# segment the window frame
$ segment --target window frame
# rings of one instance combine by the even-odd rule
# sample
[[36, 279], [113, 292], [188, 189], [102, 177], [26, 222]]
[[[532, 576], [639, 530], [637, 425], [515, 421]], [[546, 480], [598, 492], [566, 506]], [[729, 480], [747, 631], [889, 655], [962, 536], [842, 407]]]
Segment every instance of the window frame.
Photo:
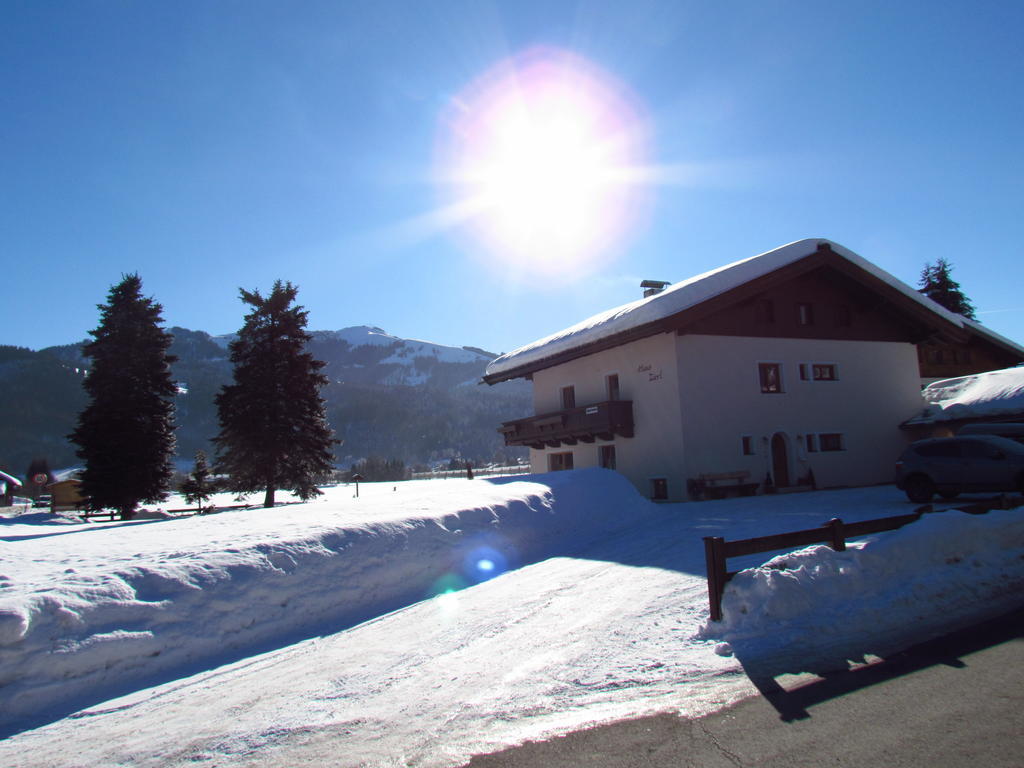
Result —
[[[783, 370], [783, 366], [782, 362], [776, 361], [758, 361], [758, 385], [762, 394], [785, 394]], [[777, 383], [775, 389], [766, 388], [764, 371], [770, 369], [770, 367], [775, 367], [777, 376]]]
[[[608, 401], [616, 402], [622, 400], [621, 391], [621, 377], [617, 372], [611, 373], [605, 375], [605, 388], [606, 396]], [[612, 384], [613, 379], [615, 383], [613, 397]]]
[[[560, 387], [559, 394], [560, 410], [570, 410], [576, 408], [575, 387], [573, 383]], [[568, 399], [566, 396], [567, 392], [569, 395]], [[571, 403], [566, 402], [571, 400]]]
[[[811, 381], [820, 382], [834, 382], [839, 380], [839, 367], [837, 363], [831, 362], [810, 362], [811, 370]], [[831, 377], [823, 377], [818, 375], [818, 368], [831, 370]]]
[[[617, 461], [616, 448], [615, 444], [598, 445], [598, 466], [606, 469], [617, 470]], [[611, 459], [610, 464], [607, 460], [609, 455]]]
[[[566, 471], [574, 469], [574, 453], [571, 451], [561, 451], [548, 453], [548, 472], [562, 471]], [[561, 466], [553, 466], [556, 462], [556, 456]]]
[[[819, 452], [824, 453], [841, 452], [847, 450], [846, 446], [845, 435], [841, 432], [822, 432], [817, 433]], [[834, 444], [831, 438], [835, 438]]]

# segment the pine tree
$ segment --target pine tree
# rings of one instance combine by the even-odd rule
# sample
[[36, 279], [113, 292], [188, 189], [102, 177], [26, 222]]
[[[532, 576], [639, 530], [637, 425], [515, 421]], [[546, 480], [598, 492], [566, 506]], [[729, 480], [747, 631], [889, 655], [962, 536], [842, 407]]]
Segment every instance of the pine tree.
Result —
[[324, 401], [319, 392], [328, 380], [319, 370], [325, 365], [305, 350], [311, 337], [305, 330], [308, 313], [300, 306], [291, 306], [297, 295], [297, 287], [278, 281], [265, 299], [258, 291], [240, 290], [241, 300], [251, 308], [236, 340], [230, 344], [230, 357], [234, 367], [234, 384], [225, 385], [216, 398], [221, 431], [214, 441], [218, 448], [217, 468], [229, 475], [232, 489], [245, 494], [265, 490], [264, 507], [273, 507], [276, 488], [290, 489], [303, 500], [319, 494], [314, 481], [332, 470], [334, 438], [325, 418]]
[[176, 359], [167, 353], [172, 341], [171, 335], [160, 327], [162, 306], [141, 294], [142, 282], [137, 274], [129, 274], [110, 290], [106, 304], [97, 305], [101, 313], [99, 326], [89, 334], [94, 338], [83, 347], [83, 354], [91, 360], [89, 373], [83, 384], [90, 401], [79, 415], [76, 429], [68, 437], [79, 446], [76, 454], [85, 462], [81, 489], [90, 509], [115, 508], [123, 519], [129, 519], [140, 502], [156, 502], [166, 498], [172, 474], [170, 461], [174, 452], [173, 400], [177, 390], [171, 378], [170, 364]]
[[953, 280], [951, 276], [952, 265], [945, 258], [939, 258], [934, 265], [927, 263], [921, 274], [919, 291], [946, 308], [973, 320], [976, 319], [974, 306], [961, 290], [959, 283]]
[[213, 492], [213, 484], [210, 473], [205, 452], [201, 450], [196, 452], [193, 472], [182, 482], [180, 489], [184, 496], [186, 503], [197, 503], [199, 514], [203, 514], [203, 503], [210, 498]]

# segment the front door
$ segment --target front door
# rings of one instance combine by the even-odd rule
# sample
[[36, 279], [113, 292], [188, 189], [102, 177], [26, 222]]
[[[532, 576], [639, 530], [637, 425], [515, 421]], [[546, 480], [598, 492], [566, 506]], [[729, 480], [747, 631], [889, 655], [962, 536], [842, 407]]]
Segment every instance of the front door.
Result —
[[773, 478], [775, 487], [782, 488], [790, 486], [789, 469], [789, 465], [786, 441], [784, 435], [780, 433], [776, 433], [772, 438], [771, 443], [772, 466]]

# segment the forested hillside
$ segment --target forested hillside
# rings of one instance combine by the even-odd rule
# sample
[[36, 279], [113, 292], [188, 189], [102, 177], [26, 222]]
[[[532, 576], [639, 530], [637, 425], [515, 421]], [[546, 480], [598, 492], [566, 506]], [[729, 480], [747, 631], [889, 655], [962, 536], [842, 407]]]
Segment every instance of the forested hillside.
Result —
[[[331, 382], [324, 390], [329, 422], [343, 443], [336, 448], [339, 467], [372, 455], [401, 459], [408, 464], [437, 462], [459, 457], [479, 462], [525, 455], [522, 449], [505, 449], [496, 427], [503, 421], [527, 415], [532, 409], [529, 384], [517, 381], [491, 387], [477, 383], [492, 355], [479, 349], [451, 347], [393, 337], [378, 328], [360, 326], [339, 331], [313, 332], [312, 353], [327, 364], [323, 370]], [[53, 469], [77, 464], [74, 447], [66, 438], [86, 400], [81, 384], [87, 363], [78, 344], [35, 350], [0, 346], [0, 469], [22, 476], [32, 458], [45, 458]], [[180, 465], [189, 465], [197, 449], [213, 453], [209, 440], [219, 431], [214, 396], [232, 376], [226, 347], [231, 337], [212, 337], [204, 332], [175, 327], [170, 353], [178, 357], [171, 370], [180, 390], [176, 399], [177, 455]]]

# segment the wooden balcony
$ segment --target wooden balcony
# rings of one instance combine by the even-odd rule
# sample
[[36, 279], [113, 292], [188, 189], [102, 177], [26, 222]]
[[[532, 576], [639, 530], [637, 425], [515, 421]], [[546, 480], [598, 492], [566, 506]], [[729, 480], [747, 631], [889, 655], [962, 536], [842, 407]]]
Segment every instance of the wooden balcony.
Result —
[[504, 436], [505, 444], [509, 446], [528, 446], [532, 448], [557, 447], [561, 445], [574, 445], [579, 442], [592, 443], [597, 439], [611, 440], [615, 437], [634, 437], [634, 425], [631, 401], [616, 400], [597, 403], [503, 423], [499, 430]]

